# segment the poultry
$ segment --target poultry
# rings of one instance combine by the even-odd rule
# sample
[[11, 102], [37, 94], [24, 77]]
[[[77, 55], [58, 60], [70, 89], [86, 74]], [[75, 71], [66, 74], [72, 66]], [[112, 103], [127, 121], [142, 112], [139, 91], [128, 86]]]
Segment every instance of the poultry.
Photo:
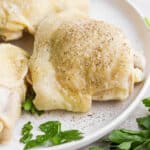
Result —
[[88, 10], [88, 0], [58, 0], [60, 1], [52, 0], [43, 0], [45, 1], [37, 0], [0, 0], [0, 36], [3, 40], [7, 41], [11, 40], [18, 39], [23, 36], [22, 35], [24, 30], [26, 29], [32, 34], [34, 34], [39, 23], [47, 14], [56, 13], [58, 13], [67, 9], [77, 9], [81, 11], [86, 14], [87, 14]]
[[24, 99], [25, 99], [26, 89], [25, 77], [28, 71], [28, 61], [29, 55], [24, 51], [20, 48], [12, 45], [10, 44], [0, 44], [0, 76], [1, 74], [0, 83], [0, 132], [0, 143], [4, 143], [10, 140], [15, 123], [19, 117], [21, 110], [21, 104]]
[[80, 11], [85, 14], [87, 15], [89, 11], [89, 0], [61, 0], [57, 1], [55, 0], [51, 0], [52, 5], [53, 7], [53, 11], [56, 12], [63, 12], [67, 10], [76, 10]]
[[[44, 19], [39, 26], [36, 34], [33, 53], [30, 59], [29, 66], [33, 88], [36, 94], [34, 101], [36, 108], [40, 110], [54, 110], [59, 109], [76, 112], [87, 112], [91, 107], [92, 99], [101, 101], [114, 99], [123, 100], [127, 98], [133, 90], [134, 82], [141, 82], [143, 79], [143, 70], [135, 71], [134, 58], [134, 53], [128, 41], [122, 31], [118, 28], [102, 21], [99, 21], [78, 15], [72, 15], [68, 16], [69, 13], [62, 13], [55, 16], [50, 16]], [[139, 63], [141, 63], [140, 58], [142, 57], [136, 57]]]

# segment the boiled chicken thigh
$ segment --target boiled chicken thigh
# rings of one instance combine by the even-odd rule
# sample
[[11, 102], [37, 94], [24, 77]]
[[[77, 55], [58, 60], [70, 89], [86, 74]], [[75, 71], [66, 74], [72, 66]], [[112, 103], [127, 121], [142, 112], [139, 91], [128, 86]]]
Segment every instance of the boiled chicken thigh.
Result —
[[114, 99], [119, 100], [124, 100], [130, 95], [134, 87], [134, 83], [143, 80], [143, 70], [139, 68], [140, 73], [135, 71], [134, 59], [139, 60], [139, 67], [141, 62], [141, 56], [134, 57], [134, 53], [128, 41], [121, 30], [118, 28], [102, 21], [98, 21], [84, 17], [80, 17], [79, 15], [70, 17], [64, 13], [53, 17], [52, 16], [47, 18], [41, 23], [35, 36], [34, 50], [30, 60], [30, 69], [33, 88], [36, 94], [34, 101], [35, 106], [40, 110], [49, 110], [62, 109], [77, 112], [87, 112], [91, 107], [92, 99], [101, 101], [104, 100], [110, 100]]
[[0, 0], [0, 37], [6, 41], [11, 40], [17, 39], [21, 37], [24, 29], [26, 29], [32, 34], [34, 34], [39, 23], [44, 17], [50, 14], [60, 13], [61, 12], [70, 9], [75, 10], [79, 10], [84, 13], [87, 14], [88, 10], [88, 0]]
[[28, 57], [29, 57], [27, 53], [21, 49], [15, 46], [8, 44], [0, 44], [0, 143], [6, 142], [10, 139], [15, 123], [19, 116], [21, 111], [21, 104], [22, 102], [25, 98], [26, 88], [25, 81], [25, 77], [28, 71]]

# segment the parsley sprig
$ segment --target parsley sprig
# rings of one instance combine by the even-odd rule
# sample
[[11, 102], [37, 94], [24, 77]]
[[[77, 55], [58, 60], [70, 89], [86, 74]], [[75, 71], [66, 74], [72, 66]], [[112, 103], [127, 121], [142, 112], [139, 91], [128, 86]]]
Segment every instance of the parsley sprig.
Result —
[[[110, 145], [109, 146], [110, 150], [150, 150], [150, 115], [146, 116], [139, 118], [136, 119], [137, 123], [141, 130], [136, 131], [132, 130], [122, 129], [112, 131], [112, 132], [108, 137], [107, 141]], [[143, 100], [143, 103], [148, 109], [150, 112], [150, 98], [147, 98]], [[105, 150], [102, 148], [96, 147], [92, 147], [88, 150]]]
[[[39, 126], [40, 131], [44, 133], [40, 135], [37, 135], [35, 139], [32, 139], [32, 135], [31, 132], [32, 128], [31, 127], [31, 123], [29, 122], [26, 124], [24, 126], [22, 130], [22, 137], [19, 141], [25, 144], [24, 150], [25, 150], [36, 147], [41, 146], [48, 146], [57, 145], [73, 141], [80, 140], [82, 137], [83, 139], [82, 133], [78, 130], [70, 130], [62, 131], [61, 128], [61, 123], [58, 121], [49, 121], [44, 123]], [[25, 133], [27, 134], [24, 134]]]
[[28, 86], [27, 93], [25, 99], [25, 100], [22, 105], [22, 107], [23, 111], [33, 114], [38, 114], [39, 115], [43, 114], [43, 111], [41, 111], [37, 110], [34, 104], [33, 105], [33, 100], [35, 97], [35, 93], [33, 89], [31, 88], [33, 87]]
[[143, 101], [143, 103], [145, 106], [146, 107], [149, 109], [150, 112], [150, 98], [145, 98]]
[[20, 138], [20, 142], [24, 143], [24, 144], [30, 141], [33, 136], [33, 133], [32, 135], [31, 130], [33, 129], [33, 125], [32, 127], [31, 122], [27, 122], [22, 129], [21, 136], [22, 134], [22, 138]]

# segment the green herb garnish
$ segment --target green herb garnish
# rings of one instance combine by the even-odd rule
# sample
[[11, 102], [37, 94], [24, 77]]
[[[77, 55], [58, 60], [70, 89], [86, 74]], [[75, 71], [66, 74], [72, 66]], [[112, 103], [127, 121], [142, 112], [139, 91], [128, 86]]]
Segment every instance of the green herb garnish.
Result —
[[28, 88], [25, 100], [22, 105], [22, 109], [27, 112], [32, 114], [36, 114], [40, 115], [43, 114], [43, 111], [41, 111], [37, 110], [33, 103], [33, 99], [35, 98], [35, 93], [32, 88], [28, 86]]
[[146, 17], [145, 16], [144, 20], [147, 26], [150, 27], [150, 19]]
[[61, 132], [60, 136], [61, 138], [61, 143], [65, 143], [70, 142], [76, 140], [78, 140], [83, 138], [82, 133], [78, 130], [67, 130], [69, 131], [65, 131]]
[[[25, 142], [21, 140], [20, 140], [22, 143], [26, 143], [25, 144], [24, 150], [25, 150], [36, 147], [41, 146], [49, 146], [62, 144], [68, 142], [74, 141], [83, 138], [81, 132], [77, 130], [73, 130], [61, 131], [61, 123], [58, 121], [49, 121], [45, 123], [44, 123], [39, 126], [40, 131], [44, 133], [41, 135], [37, 135], [35, 139], [31, 139], [29, 134], [27, 134], [26, 138], [29, 139]], [[24, 127], [23, 126], [22, 133], [24, 129]], [[24, 137], [20, 138], [22, 139]], [[26, 127], [26, 124], [25, 125]]]
[[28, 142], [32, 139], [33, 133], [32, 135], [31, 131], [33, 127], [31, 124], [31, 122], [26, 123], [23, 127], [21, 132], [22, 138], [20, 140], [20, 142], [24, 143], [24, 144]]
[[[112, 132], [108, 137], [107, 143], [108, 142], [110, 143], [109, 148], [113, 150], [150, 150], [150, 115], [144, 117], [138, 118], [136, 120], [138, 124], [141, 129], [141, 130], [136, 131], [132, 130], [122, 129], [112, 131]], [[143, 100], [143, 104], [149, 109], [150, 112], [150, 98], [147, 98]], [[88, 149], [91, 150], [101, 150], [101, 148], [96, 149], [96, 146], [95, 149]]]
[[143, 103], [145, 106], [146, 107], [149, 109], [150, 112], [150, 98], [145, 98], [143, 101]]
[[137, 118], [137, 122], [140, 127], [144, 129], [150, 130], [150, 116], [146, 116], [146, 117]]
[[97, 147], [90, 147], [89, 150], [105, 150], [103, 148]]
[[46, 147], [46, 143], [50, 142], [49, 141], [49, 137], [48, 136], [44, 134], [45, 135], [37, 135], [35, 139], [31, 140], [27, 143], [26, 144], [24, 148], [24, 150], [30, 149], [33, 148], [40, 146], [44, 146], [45, 145]]
[[58, 121], [47, 121], [49, 122], [44, 123], [39, 126], [40, 130], [46, 134], [47, 134], [51, 137], [53, 137], [61, 132], [61, 123]]

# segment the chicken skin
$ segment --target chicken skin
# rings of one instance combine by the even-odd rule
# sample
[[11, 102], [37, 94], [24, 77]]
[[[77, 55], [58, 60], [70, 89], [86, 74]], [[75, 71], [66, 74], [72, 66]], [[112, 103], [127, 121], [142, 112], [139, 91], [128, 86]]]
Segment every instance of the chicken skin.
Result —
[[50, 14], [54, 14], [71, 9], [72, 10], [79, 10], [84, 13], [87, 14], [88, 10], [88, 0], [40, 0], [1, 0], [0, 3], [0, 37], [5, 41], [17, 39], [21, 37], [22, 37], [23, 32], [26, 28], [31, 34], [34, 34], [38, 25], [42, 19], [46, 16]]
[[113, 100], [111, 99], [123, 100], [127, 98], [133, 90], [135, 82], [139, 82], [144, 79], [141, 76], [135, 80], [135, 76], [143, 75], [143, 71], [139, 74], [135, 71], [134, 58], [134, 53], [122, 31], [116, 27], [105, 22], [77, 16], [69, 17], [65, 13], [54, 17], [48, 17], [41, 23], [35, 36], [34, 50], [30, 60], [30, 65], [29, 65], [33, 87], [36, 94], [34, 101], [35, 106], [40, 110], [50, 110], [61, 109], [76, 112], [87, 112], [91, 107], [92, 99], [101, 101], [104, 100]]
[[29, 56], [26, 52], [19, 48], [10, 44], [0, 44], [0, 77], [0, 126], [0, 143], [2, 143], [6, 142], [10, 139], [15, 123], [19, 117], [20, 116], [21, 108], [21, 104], [22, 102], [25, 98], [26, 90], [25, 77], [28, 71], [28, 60]]

